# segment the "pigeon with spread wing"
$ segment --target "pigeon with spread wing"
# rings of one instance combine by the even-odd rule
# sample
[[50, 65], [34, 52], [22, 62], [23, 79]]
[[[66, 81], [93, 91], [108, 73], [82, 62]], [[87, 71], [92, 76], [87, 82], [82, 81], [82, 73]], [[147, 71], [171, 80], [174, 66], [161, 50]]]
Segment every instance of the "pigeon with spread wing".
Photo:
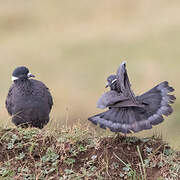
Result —
[[114, 132], [121, 132], [125, 134], [133, 132], [137, 132], [148, 129], [151, 129], [153, 125], [156, 125], [160, 123], [164, 120], [163, 115], [167, 116], [171, 114], [173, 110], [170, 104], [174, 103], [175, 99], [176, 99], [174, 95], [170, 95], [169, 93], [174, 91], [174, 89], [168, 85], [167, 81], [162, 82], [153, 88], [143, 94], [139, 96], [135, 96], [135, 95], [131, 89], [131, 87], [127, 72], [126, 66], [126, 62], [122, 62], [122, 63], [118, 69], [116, 75], [111, 75], [107, 78], [107, 82], [108, 82], [106, 87], [110, 87], [110, 91], [103, 94], [100, 98], [97, 103], [97, 107], [103, 109], [108, 108], [108, 110], [88, 118], [92, 123], [101, 125], [99, 126], [104, 129], [108, 128]]

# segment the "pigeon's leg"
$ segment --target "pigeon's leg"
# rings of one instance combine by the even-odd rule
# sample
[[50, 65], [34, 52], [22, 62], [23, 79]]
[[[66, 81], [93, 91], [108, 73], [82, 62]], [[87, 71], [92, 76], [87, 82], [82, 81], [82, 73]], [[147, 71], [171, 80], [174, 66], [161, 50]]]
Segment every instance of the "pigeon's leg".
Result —
[[125, 136], [123, 136], [125, 135], [119, 132], [115, 132], [115, 138], [122, 139], [123, 137], [123, 139], [127, 137]]
[[120, 139], [120, 133], [119, 132], [115, 132], [114, 140], [115, 139]]
[[116, 132], [115, 133], [114, 139], [119, 138], [119, 134], [120, 133]]

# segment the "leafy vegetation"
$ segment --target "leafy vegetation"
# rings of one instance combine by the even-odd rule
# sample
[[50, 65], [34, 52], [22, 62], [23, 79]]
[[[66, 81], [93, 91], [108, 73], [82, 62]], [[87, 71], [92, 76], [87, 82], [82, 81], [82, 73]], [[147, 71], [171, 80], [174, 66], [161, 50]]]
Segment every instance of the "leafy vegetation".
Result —
[[19, 128], [15, 129], [0, 129], [0, 178], [9, 179], [79, 179], [130, 179], [134, 180], [139, 179], [143, 180], [166, 179], [177, 179], [180, 175], [180, 152], [176, 152], [172, 149], [159, 137], [155, 136], [141, 139], [136, 137], [131, 136], [127, 137], [117, 134], [110, 136], [104, 136], [98, 137], [88, 129], [84, 129], [80, 125], [70, 128], [65, 128], [60, 131], [51, 133], [45, 130], [31, 129], [30, 128], [26, 129]]

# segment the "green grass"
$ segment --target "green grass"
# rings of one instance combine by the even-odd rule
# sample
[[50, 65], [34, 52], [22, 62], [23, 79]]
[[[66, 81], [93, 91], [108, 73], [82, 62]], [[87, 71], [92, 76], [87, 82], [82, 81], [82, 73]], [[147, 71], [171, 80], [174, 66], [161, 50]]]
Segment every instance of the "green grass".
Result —
[[179, 108], [180, 86], [178, 82], [180, 61], [179, 41], [180, 37], [179, 32], [180, 28], [179, 15], [179, 1], [176, 0], [172, 3], [165, 1], [152, 2], [144, 1], [140, 2], [124, 1], [98, 1], [93, 0], [89, 1], [80, 0], [72, 2], [55, 0], [54, 2], [42, 1], [37, 2], [35, 1], [27, 2], [22, 0], [20, 3], [11, 3], [7, 1], [2, 2], [0, 9], [1, 13], [0, 20], [0, 73], [1, 79], [0, 104], [1, 108], [0, 117], [1, 117], [0, 126], [5, 127], [13, 127], [13, 126], [4, 106], [4, 102], [11, 82], [11, 73], [16, 66], [25, 65], [35, 74], [37, 79], [42, 80], [50, 88], [54, 98], [54, 106], [51, 115], [52, 121], [47, 127], [52, 130], [58, 125], [59, 129], [65, 122], [67, 108], [69, 116], [68, 124], [72, 125], [74, 122], [81, 121], [87, 123], [86, 118], [99, 111], [96, 107], [96, 103], [100, 95], [105, 91], [104, 87], [107, 75], [115, 72], [122, 60], [126, 60], [132, 87], [137, 94], [143, 93], [162, 81], [168, 80], [175, 89], [175, 93], [177, 100], [173, 106], [174, 110], [173, 116], [168, 117], [161, 125], [146, 133], [151, 134], [157, 131], [175, 148], [180, 149], [179, 136], [180, 117]]

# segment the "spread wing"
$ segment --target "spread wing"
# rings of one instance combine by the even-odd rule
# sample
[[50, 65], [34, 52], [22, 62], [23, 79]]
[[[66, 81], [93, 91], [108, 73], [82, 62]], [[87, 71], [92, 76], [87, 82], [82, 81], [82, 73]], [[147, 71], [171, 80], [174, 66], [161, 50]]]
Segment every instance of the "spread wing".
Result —
[[123, 95], [127, 97], [135, 104], [137, 104], [135, 96], [132, 90], [131, 91], [131, 86], [128, 76], [126, 66], [126, 62], [122, 62], [120, 66], [117, 71], [117, 87], [119, 92], [122, 92]]

